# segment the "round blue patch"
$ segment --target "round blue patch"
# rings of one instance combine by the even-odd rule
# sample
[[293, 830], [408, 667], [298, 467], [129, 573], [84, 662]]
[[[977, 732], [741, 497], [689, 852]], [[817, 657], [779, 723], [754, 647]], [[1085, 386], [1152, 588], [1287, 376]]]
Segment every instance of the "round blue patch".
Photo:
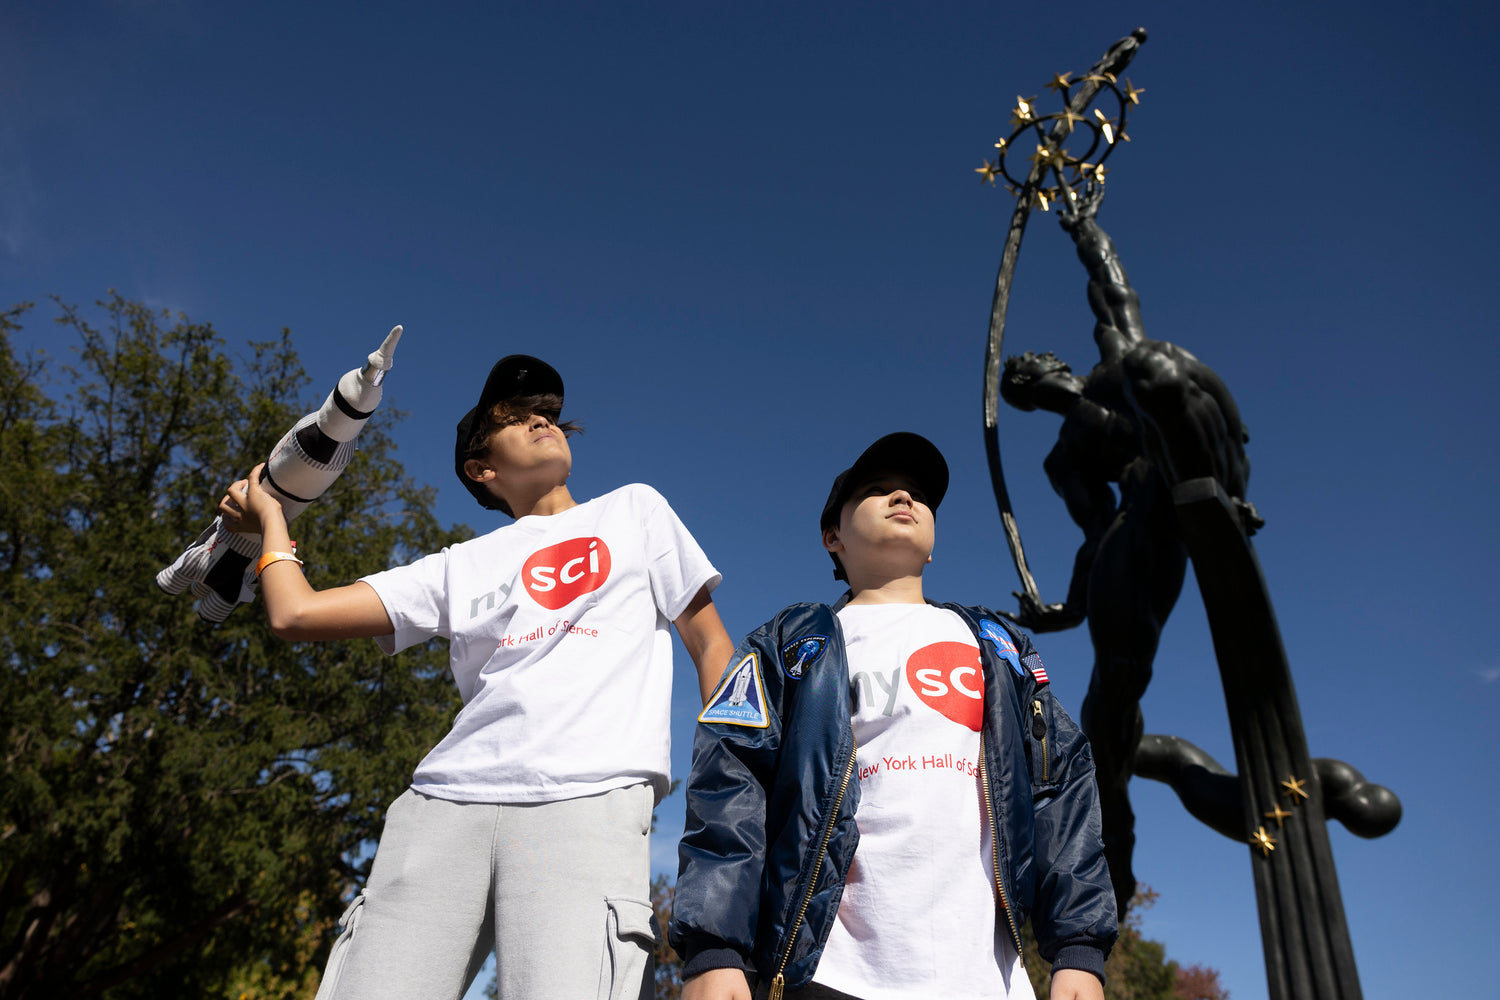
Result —
[[828, 645], [828, 637], [820, 635], [811, 635], [795, 639], [785, 645], [781, 652], [781, 664], [783, 672], [789, 679], [800, 680], [807, 669], [823, 655]]

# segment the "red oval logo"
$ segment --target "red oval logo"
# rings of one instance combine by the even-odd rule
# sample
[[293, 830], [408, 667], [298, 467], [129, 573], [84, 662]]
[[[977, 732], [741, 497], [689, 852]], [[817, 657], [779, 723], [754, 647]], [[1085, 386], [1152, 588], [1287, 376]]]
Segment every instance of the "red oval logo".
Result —
[[962, 642], [940, 642], [921, 648], [912, 654], [906, 663], [906, 676], [911, 689], [923, 702], [949, 719], [977, 732], [981, 727], [983, 702], [983, 675], [978, 648]]
[[551, 610], [558, 610], [577, 598], [600, 588], [607, 581], [611, 568], [610, 552], [603, 540], [596, 537], [582, 537], [568, 540], [538, 551], [528, 558], [522, 568], [522, 582], [528, 592], [538, 604]]

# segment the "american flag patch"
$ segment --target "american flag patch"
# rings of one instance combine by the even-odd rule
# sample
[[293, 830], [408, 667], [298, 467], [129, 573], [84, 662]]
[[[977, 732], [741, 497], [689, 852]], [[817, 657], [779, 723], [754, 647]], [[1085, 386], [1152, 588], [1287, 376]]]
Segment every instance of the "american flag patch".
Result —
[[1022, 664], [1031, 671], [1038, 683], [1044, 684], [1049, 683], [1049, 679], [1039, 654], [1033, 651], [1022, 658]]

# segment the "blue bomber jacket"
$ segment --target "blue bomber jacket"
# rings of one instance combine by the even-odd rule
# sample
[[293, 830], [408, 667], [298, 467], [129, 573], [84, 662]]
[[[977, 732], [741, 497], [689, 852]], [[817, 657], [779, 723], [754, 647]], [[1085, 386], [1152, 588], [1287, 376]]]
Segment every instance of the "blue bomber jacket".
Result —
[[[859, 837], [854, 819], [859, 797], [849, 675], [841, 629], [833, 608], [819, 603], [790, 606], [739, 644], [723, 681], [696, 728], [669, 941], [684, 959], [684, 978], [712, 968], [738, 967], [771, 981], [773, 992], [810, 983], [835, 917]], [[980, 775], [994, 837], [993, 876], [1000, 903], [999, 921], [1020, 951], [1019, 928], [1030, 916], [1042, 956], [1055, 968], [1078, 968], [1103, 976], [1104, 961], [1118, 931], [1114, 896], [1102, 850], [1101, 827], [1092, 756], [1085, 738], [1034, 672], [1042, 665], [1028, 638], [986, 609], [942, 604], [961, 617], [977, 638], [985, 676]], [[738, 714], [715, 710], [728, 686], [739, 681]]]

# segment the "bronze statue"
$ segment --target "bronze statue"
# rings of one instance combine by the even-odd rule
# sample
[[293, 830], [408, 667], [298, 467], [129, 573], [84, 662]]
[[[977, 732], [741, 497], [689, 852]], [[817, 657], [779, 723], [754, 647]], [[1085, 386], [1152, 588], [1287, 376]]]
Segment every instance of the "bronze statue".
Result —
[[[1362, 995], [1325, 822], [1336, 818], [1361, 837], [1380, 837], [1400, 821], [1397, 796], [1341, 761], [1311, 757], [1274, 609], [1250, 536], [1264, 523], [1245, 496], [1249, 467], [1243, 448], [1248, 438], [1233, 399], [1216, 374], [1181, 347], [1146, 338], [1137, 299], [1111, 240], [1096, 222], [1107, 158], [1126, 137], [1126, 114], [1143, 91], [1119, 76], [1146, 37], [1139, 29], [1117, 42], [1080, 78], [1058, 73], [1047, 87], [1058, 92], [1065, 109], [1044, 114], [1033, 98], [1018, 97], [1011, 114], [1012, 133], [994, 143], [1001, 155], [976, 170], [985, 182], [1004, 178], [1016, 199], [995, 284], [985, 362], [984, 438], [992, 485], [1021, 588], [1015, 621], [1041, 632], [1088, 622], [1096, 659], [1081, 718], [1097, 758], [1106, 851], [1122, 913], [1135, 885], [1131, 870], [1134, 824], [1127, 790], [1131, 773], [1169, 784], [1192, 816], [1249, 848], [1271, 1000], [1358, 1000]], [[1008, 299], [1026, 221], [1032, 211], [1056, 206], [1088, 274], [1099, 362], [1081, 379], [1049, 352], [1000, 361]], [[1181, 738], [1143, 733], [1140, 707], [1162, 628], [1176, 601], [1191, 561], [1213, 640], [1235, 752], [1237, 774]], [[1084, 534], [1064, 603], [1044, 603], [1028, 566], [1000, 463], [998, 411], [1000, 398], [1021, 409], [1047, 409], [1064, 417], [1058, 440], [1045, 462], [1046, 474]], [[1024, 140], [1037, 142], [1024, 182], [1011, 174], [1005, 157]], [[1100, 95], [1114, 98], [1114, 116], [1090, 105]]]
[[1132, 867], [1134, 815], [1129, 803], [1128, 784], [1143, 726], [1139, 703], [1148, 685], [1161, 630], [1179, 595], [1188, 559], [1176, 522], [1170, 487], [1183, 480], [1212, 475], [1232, 494], [1248, 531], [1263, 523], [1244, 495], [1250, 467], [1243, 448], [1248, 438], [1229, 391], [1215, 373], [1185, 349], [1146, 337], [1138, 301], [1112, 240], [1096, 221], [1104, 187], [1091, 183], [1059, 221], [1073, 239], [1088, 275], [1088, 300], [1097, 320], [1093, 334], [1101, 359], [1083, 379], [1052, 354], [1026, 354], [1007, 359], [999, 391], [1009, 404], [1023, 410], [1044, 409], [1063, 416], [1057, 442], [1044, 463], [1047, 478], [1084, 534], [1064, 603], [1044, 604], [1022, 591], [1015, 621], [1036, 632], [1057, 631], [1087, 621], [1096, 661], [1079, 718], [1095, 752], [1108, 860], [1121, 913], [1136, 890]]

